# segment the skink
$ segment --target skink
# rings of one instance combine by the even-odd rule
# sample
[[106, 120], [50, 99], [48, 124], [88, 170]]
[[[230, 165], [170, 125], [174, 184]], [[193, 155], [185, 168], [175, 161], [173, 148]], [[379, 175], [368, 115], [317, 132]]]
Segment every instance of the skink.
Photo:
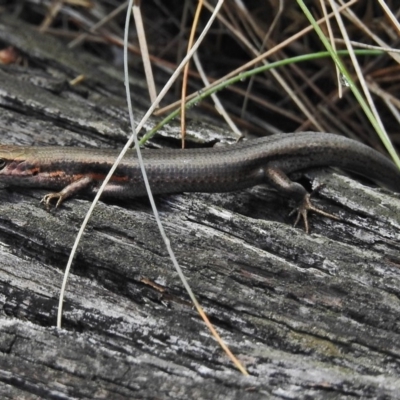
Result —
[[[334, 166], [360, 174], [395, 191], [400, 192], [400, 172], [390, 160], [371, 148], [356, 141], [335, 134], [307, 132], [276, 135], [242, 142], [229, 146], [199, 149], [177, 150], [168, 149], [158, 150], [143, 150], [143, 157], [153, 194], [184, 192], [224, 192], [237, 190], [266, 183], [271, 185], [287, 196], [294, 198], [298, 204], [296, 223], [302, 216], [308, 233], [307, 211], [312, 210], [327, 216], [336, 218], [312, 205], [309, 194], [303, 186], [289, 179], [288, 174], [311, 167]], [[57, 201], [56, 207], [67, 198], [78, 193], [95, 194], [118, 154], [118, 150], [57, 147], [28, 147], [0, 145], [0, 185], [12, 187], [39, 187], [58, 191], [47, 195], [42, 199], [48, 206], [52, 200]], [[104, 196], [118, 198], [129, 198], [146, 195], [144, 185], [135, 150], [130, 150], [123, 160], [104, 192]]]

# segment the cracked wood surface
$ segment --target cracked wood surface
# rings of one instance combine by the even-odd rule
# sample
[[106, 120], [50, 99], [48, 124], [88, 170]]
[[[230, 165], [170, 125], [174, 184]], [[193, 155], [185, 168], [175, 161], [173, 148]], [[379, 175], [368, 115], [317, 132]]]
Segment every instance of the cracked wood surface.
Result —
[[[220, 334], [251, 374], [247, 378], [240, 375], [215, 343], [192, 307], [169, 260], [146, 199], [98, 204], [80, 246], [67, 289], [62, 330], [55, 329], [58, 295], [68, 254], [89, 204], [87, 199], [70, 199], [59, 210], [47, 212], [39, 202], [44, 190], [0, 190], [0, 392], [2, 398], [173, 398], [236, 399], [285, 398], [400, 398], [400, 272], [399, 265], [400, 201], [397, 195], [364, 185], [345, 176], [327, 171], [311, 171], [304, 175], [315, 186], [326, 183], [315, 200], [319, 206], [343, 218], [336, 222], [313, 214], [311, 221], [311, 236], [292, 226], [287, 202], [265, 186], [228, 194], [183, 194], [157, 197], [165, 229], [189, 282]], [[19, 144], [77, 145], [97, 147], [121, 146], [129, 131], [121, 71], [113, 71], [110, 66], [79, 51], [72, 52], [55, 39], [42, 36], [21, 23], [0, 21], [0, 40], [23, 53], [29, 67], [3, 66], [0, 71], [0, 143]], [[223, 135], [223, 129], [199, 122], [189, 130], [189, 136], [208, 144]], [[176, 145], [177, 125], [170, 125], [152, 145]], [[136, 119], [144, 113], [146, 94], [138, 82], [134, 84]], [[89, 78], [78, 88], [70, 88], [67, 81], [84, 72]]]

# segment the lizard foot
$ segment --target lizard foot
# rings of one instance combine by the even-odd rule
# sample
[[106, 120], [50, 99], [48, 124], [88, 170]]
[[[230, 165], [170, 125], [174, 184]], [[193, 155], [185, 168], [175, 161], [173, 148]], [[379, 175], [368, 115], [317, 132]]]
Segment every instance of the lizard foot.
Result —
[[308, 213], [310, 211], [312, 211], [329, 218], [336, 220], [341, 220], [338, 216], [328, 213], [320, 209], [313, 205], [311, 201], [311, 197], [313, 193], [321, 188], [320, 186], [310, 194], [307, 193], [299, 205], [291, 211], [289, 215], [292, 215], [297, 212], [297, 216], [293, 226], [296, 226], [299, 222], [301, 217], [303, 219], [306, 233], [309, 234]]
[[61, 192], [58, 192], [54, 193], [50, 193], [44, 196], [40, 202], [40, 203], [44, 203], [48, 211], [50, 209], [52, 200], [54, 199], [58, 199], [55, 205], [55, 208], [59, 208], [58, 207], [64, 200], [66, 196]]

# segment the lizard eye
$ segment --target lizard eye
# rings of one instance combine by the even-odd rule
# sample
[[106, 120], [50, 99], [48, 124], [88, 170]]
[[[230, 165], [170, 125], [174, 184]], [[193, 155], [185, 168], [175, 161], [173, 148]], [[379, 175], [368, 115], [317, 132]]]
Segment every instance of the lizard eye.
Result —
[[5, 159], [1, 159], [0, 157], [0, 170], [2, 170], [6, 165], [6, 161]]

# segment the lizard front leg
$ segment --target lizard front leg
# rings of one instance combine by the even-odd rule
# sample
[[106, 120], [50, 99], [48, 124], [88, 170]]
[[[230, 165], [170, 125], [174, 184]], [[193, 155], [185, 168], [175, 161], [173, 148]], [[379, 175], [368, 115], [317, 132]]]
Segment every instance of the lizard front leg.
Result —
[[59, 192], [50, 193], [46, 195], [42, 198], [41, 203], [45, 204], [46, 208], [50, 208], [51, 202], [54, 199], [58, 199], [56, 203], [55, 208], [57, 208], [63, 201], [72, 196], [88, 188], [93, 181], [93, 179], [89, 176], [84, 176], [77, 180], [72, 182]]

